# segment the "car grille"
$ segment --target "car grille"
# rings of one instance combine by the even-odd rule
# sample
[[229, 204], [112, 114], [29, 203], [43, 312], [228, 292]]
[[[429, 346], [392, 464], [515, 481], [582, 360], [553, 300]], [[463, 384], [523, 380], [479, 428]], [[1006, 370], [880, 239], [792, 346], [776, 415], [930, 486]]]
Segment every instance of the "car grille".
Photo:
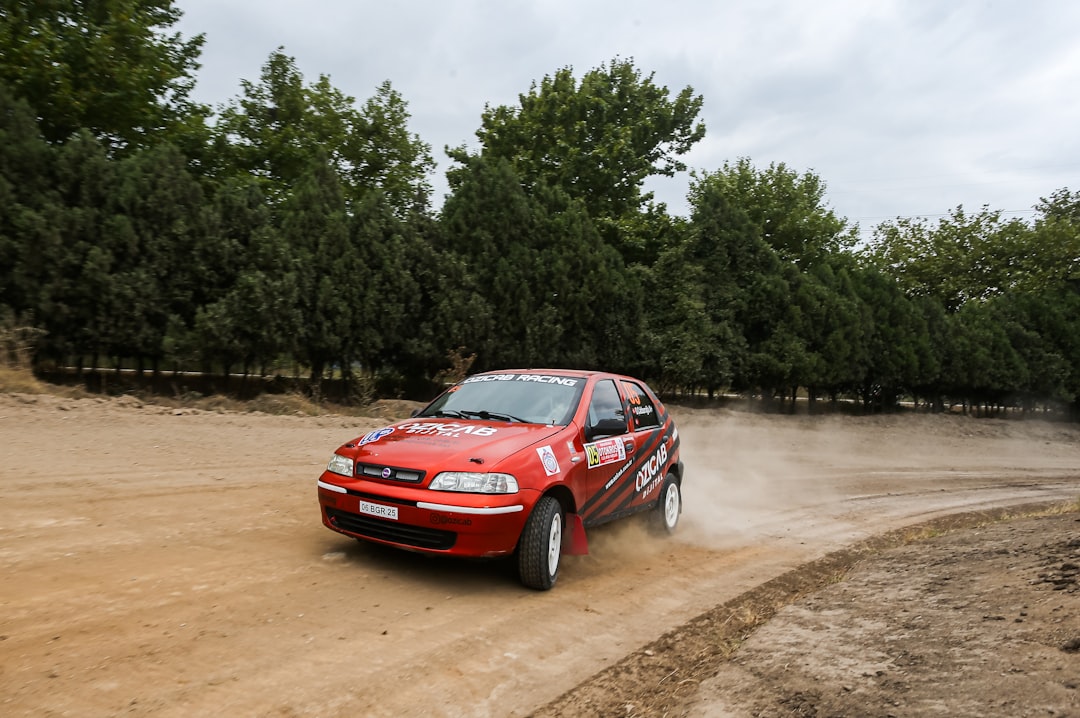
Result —
[[347, 512], [327, 507], [327, 515], [334, 526], [350, 533], [362, 536], [425, 549], [446, 550], [452, 548], [456, 541], [457, 534], [452, 531], [410, 525]]
[[424, 472], [412, 469], [407, 469], [371, 464], [362, 464], [358, 463], [356, 466], [356, 476], [386, 479], [411, 483], [419, 483], [424, 477]]

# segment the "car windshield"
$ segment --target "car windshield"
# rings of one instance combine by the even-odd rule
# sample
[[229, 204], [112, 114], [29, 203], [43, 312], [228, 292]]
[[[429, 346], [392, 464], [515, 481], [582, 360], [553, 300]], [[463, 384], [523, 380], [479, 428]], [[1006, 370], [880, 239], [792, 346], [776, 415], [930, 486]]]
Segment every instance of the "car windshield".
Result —
[[551, 375], [506, 373], [508, 374], [483, 374], [470, 377], [449, 389], [417, 415], [423, 417], [447, 417], [558, 425], [566, 425], [572, 417], [586, 382], [585, 378]]

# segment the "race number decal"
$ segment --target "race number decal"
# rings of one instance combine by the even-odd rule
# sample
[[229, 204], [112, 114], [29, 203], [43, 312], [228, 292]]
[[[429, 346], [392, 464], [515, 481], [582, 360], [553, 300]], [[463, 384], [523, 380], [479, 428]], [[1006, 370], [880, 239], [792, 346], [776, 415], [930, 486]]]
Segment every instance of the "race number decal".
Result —
[[584, 448], [586, 453], [588, 468], [594, 468], [625, 460], [626, 456], [623, 440], [617, 436], [596, 442], [585, 444]]

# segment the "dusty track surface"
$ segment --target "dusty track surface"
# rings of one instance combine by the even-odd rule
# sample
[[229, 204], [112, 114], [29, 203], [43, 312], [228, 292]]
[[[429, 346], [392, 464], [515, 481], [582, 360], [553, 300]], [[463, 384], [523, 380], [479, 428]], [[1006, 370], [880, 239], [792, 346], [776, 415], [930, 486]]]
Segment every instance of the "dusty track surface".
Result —
[[[164, 409], [133, 401], [0, 395], [0, 713], [7, 715], [364, 715], [497, 716], [586, 712], [586, 706], [621, 706], [621, 715], [664, 714], [666, 706], [621, 700], [626, 687], [609, 673], [629, 661], [655, 658], [685, 623], [704, 620], [724, 604], [768, 585], [780, 593], [806, 589], [775, 583], [794, 569], [893, 530], [952, 514], [1080, 497], [1080, 432], [1073, 427], [935, 416], [816, 419], [676, 409], [688, 470], [684, 519], [676, 538], [660, 542], [633, 521], [591, 533], [591, 555], [567, 558], [557, 587], [543, 594], [521, 589], [506, 564], [446, 561], [350, 542], [319, 523], [314, 480], [335, 446], [385, 422], [342, 417], [287, 417]], [[741, 664], [715, 665], [670, 694], [672, 715], [779, 714], [799, 699], [805, 715], [858, 715], [864, 711], [835, 709], [827, 692], [777, 704], [763, 692], [759, 702], [734, 707], [723, 694], [728, 679], [706, 680]], [[882, 656], [865, 655], [861, 664], [874, 676]], [[783, 678], [746, 668], [774, 686]], [[847, 694], [867, 688], [849, 681]], [[1054, 704], [1067, 716], [1071, 704]]]

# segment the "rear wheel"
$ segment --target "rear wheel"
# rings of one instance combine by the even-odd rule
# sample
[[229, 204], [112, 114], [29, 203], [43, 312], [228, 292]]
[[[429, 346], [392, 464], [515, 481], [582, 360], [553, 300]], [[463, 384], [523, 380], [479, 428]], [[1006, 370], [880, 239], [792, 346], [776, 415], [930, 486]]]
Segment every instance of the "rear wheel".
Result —
[[681, 493], [679, 485], [674, 477], [668, 476], [664, 482], [655, 511], [656, 525], [668, 534], [673, 533], [677, 526], [682, 508]]
[[521, 582], [527, 587], [539, 590], [549, 590], [557, 580], [562, 547], [563, 527], [563, 513], [561, 504], [554, 497], [544, 496], [538, 501], [528, 519], [519, 541], [518, 552], [518, 571]]

